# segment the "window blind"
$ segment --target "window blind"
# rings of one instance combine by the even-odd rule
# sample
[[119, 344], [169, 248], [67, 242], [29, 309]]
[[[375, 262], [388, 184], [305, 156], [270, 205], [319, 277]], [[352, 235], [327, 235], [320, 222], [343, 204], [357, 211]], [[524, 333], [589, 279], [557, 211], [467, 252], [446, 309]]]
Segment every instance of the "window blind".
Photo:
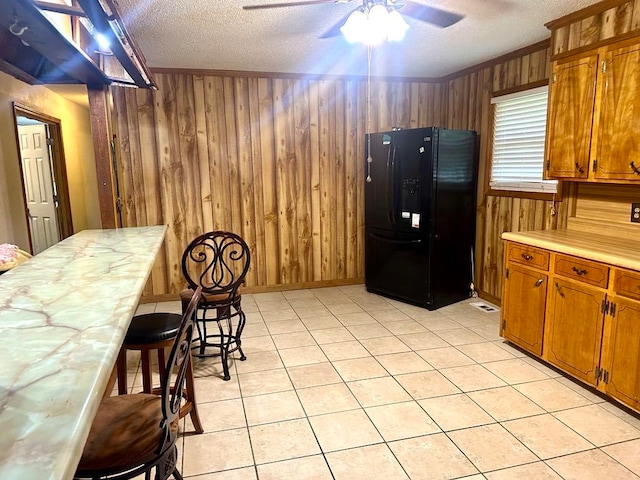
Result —
[[555, 193], [557, 189], [557, 181], [543, 181], [544, 154], [548, 93], [548, 86], [533, 89], [493, 98], [494, 110], [494, 130], [492, 164], [490, 183], [491, 189]]

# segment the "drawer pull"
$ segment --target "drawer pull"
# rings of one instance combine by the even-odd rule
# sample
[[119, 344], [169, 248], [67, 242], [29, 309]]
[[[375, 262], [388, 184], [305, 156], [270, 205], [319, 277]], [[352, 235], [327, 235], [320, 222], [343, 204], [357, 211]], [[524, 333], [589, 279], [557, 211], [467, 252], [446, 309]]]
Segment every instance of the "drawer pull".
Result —
[[640, 175], [640, 168], [636, 167], [634, 161], [630, 162], [630, 166], [634, 173]]
[[[544, 281], [544, 278], [539, 278], [534, 285], [534, 288], [537, 288], [541, 286]], [[640, 286], [639, 287], [640, 289]]]
[[579, 269], [574, 266], [573, 265], [572, 269], [576, 274], [580, 276], [588, 273], [588, 271], [584, 269]]
[[565, 296], [561, 289], [560, 285], [556, 282], [555, 281], [555, 286], [557, 293], [561, 296], [559, 297], [565, 298]]
[[531, 255], [526, 253], [522, 253], [521, 255], [524, 260], [529, 261], [533, 259], [534, 257]]

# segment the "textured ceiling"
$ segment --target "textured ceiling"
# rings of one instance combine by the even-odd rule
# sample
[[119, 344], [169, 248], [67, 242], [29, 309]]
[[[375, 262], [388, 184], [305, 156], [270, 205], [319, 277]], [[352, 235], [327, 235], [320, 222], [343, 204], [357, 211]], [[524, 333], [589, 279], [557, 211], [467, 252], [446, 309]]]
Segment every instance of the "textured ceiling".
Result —
[[[150, 67], [350, 75], [363, 75], [367, 72], [366, 47], [347, 43], [341, 37], [322, 39], [317, 38], [360, 4], [359, 0], [348, 3], [333, 3], [273, 9], [245, 11], [240, 7], [253, 3], [279, 3], [280, 0], [119, 0], [119, 5], [127, 26], [142, 50]], [[466, 18], [449, 28], [442, 29], [407, 17], [410, 28], [404, 40], [375, 48], [372, 57], [372, 74], [381, 76], [440, 77], [549, 38], [545, 23], [597, 2], [593, 0], [416, 0], [416, 2], [464, 14]]]

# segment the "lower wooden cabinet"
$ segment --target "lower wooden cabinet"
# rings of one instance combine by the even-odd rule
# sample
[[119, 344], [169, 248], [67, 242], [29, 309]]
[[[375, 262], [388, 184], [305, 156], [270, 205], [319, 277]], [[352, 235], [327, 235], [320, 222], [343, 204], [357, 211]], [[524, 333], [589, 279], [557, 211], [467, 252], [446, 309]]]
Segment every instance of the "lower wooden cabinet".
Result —
[[520, 259], [530, 255], [510, 255], [509, 252], [525, 252], [533, 247], [507, 241], [506, 252], [506, 265], [502, 303], [500, 333], [505, 339], [554, 365], [565, 372], [640, 412], [640, 293], [640, 272], [628, 270], [554, 252], [536, 249], [537, 255], [547, 255], [550, 262], [538, 262], [535, 266]]

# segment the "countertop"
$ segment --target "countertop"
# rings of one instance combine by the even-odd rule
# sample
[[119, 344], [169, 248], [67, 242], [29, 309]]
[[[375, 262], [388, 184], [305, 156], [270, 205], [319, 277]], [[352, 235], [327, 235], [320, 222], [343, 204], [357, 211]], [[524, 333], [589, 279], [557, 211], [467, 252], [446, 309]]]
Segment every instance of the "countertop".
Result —
[[83, 231], [64, 240], [15, 268], [0, 276], [0, 340], [3, 344], [0, 365], [0, 478], [10, 480], [54, 480], [72, 478], [94, 417], [112, 371], [120, 347], [165, 234], [166, 226]]
[[611, 265], [640, 271], [640, 238], [635, 240], [603, 234], [588, 233], [575, 230], [547, 230], [543, 231], [515, 232], [505, 232], [501, 235], [503, 239], [571, 255], [577, 256]]

